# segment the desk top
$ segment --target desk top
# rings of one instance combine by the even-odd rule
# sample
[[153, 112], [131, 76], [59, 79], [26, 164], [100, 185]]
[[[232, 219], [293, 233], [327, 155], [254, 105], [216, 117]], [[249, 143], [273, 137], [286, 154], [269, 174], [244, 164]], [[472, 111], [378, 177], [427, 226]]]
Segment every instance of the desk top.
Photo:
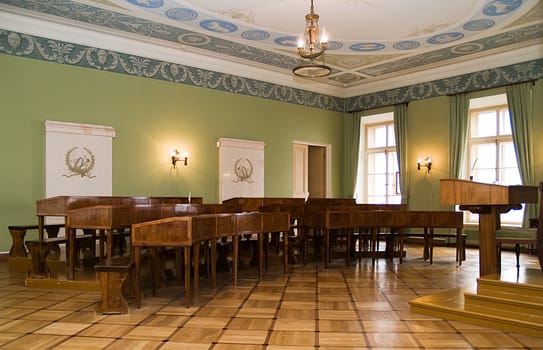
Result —
[[440, 179], [440, 196], [442, 205], [472, 205], [476, 206], [481, 205], [511, 205], [523, 203], [536, 203], [538, 200], [538, 188], [535, 186], [507, 186], [492, 184], [456, 179]]

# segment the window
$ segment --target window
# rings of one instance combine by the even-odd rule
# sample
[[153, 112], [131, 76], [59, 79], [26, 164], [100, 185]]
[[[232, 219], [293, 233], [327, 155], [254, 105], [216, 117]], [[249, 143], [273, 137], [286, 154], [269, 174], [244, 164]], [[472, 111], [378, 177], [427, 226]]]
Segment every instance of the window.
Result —
[[[494, 96], [493, 105], [485, 105], [480, 100], [470, 105], [470, 115], [468, 135], [468, 174], [474, 181], [506, 185], [517, 185], [521, 183], [514, 146], [508, 108], [505, 95]], [[523, 218], [523, 210], [511, 210], [510, 212], [501, 215], [501, 223], [505, 225], [520, 226]], [[476, 214], [467, 213], [466, 218], [466, 223], [478, 223], [478, 218]]]
[[359, 173], [357, 185], [357, 202], [372, 203], [401, 203], [401, 198], [399, 186], [399, 176], [394, 133], [393, 113], [385, 113], [383, 114], [363, 117], [361, 124], [361, 142], [359, 164]]

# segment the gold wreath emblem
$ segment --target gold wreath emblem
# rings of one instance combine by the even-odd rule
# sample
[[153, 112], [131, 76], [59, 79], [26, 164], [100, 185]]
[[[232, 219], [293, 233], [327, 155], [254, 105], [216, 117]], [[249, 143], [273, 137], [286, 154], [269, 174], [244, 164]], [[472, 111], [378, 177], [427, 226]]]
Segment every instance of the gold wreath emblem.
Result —
[[243, 182], [253, 183], [255, 181], [251, 179], [253, 172], [253, 166], [250, 160], [246, 158], [240, 158], [235, 162], [234, 167], [234, 171], [236, 175], [237, 178], [232, 181], [236, 183]]
[[65, 158], [65, 162], [67, 169], [67, 174], [62, 175], [65, 177], [69, 177], [76, 176], [92, 178], [97, 177], [90, 174], [95, 165], [95, 157], [92, 151], [85, 147], [72, 147], [66, 154]]

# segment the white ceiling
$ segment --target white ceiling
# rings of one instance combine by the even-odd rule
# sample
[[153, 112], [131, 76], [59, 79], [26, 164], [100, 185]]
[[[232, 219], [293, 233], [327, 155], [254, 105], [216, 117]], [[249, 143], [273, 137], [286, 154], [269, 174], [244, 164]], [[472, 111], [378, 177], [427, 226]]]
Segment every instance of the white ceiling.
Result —
[[54, 0], [0, 0], [0, 28], [169, 61], [342, 97], [349, 97], [396, 87], [537, 59], [543, 57], [543, 1], [536, 0], [314, 0], [315, 12], [320, 15], [320, 26], [326, 28], [330, 43], [325, 60], [334, 70], [329, 77], [310, 80], [293, 76], [291, 70], [298, 62], [296, 43], [305, 24], [304, 15], [309, 12], [310, 0]]

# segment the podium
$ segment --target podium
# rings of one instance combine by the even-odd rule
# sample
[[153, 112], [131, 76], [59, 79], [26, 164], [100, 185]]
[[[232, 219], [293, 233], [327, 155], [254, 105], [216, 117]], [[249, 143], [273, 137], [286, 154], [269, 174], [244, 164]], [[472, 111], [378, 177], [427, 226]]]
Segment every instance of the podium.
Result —
[[479, 214], [479, 272], [480, 276], [488, 275], [497, 273], [496, 232], [498, 227], [499, 215], [510, 210], [517, 210], [522, 208], [521, 203], [536, 203], [538, 200], [538, 187], [534, 186], [508, 186], [489, 184], [457, 179], [440, 179], [440, 200], [442, 205], [460, 205], [460, 210], [467, 210], [473, 213]]

